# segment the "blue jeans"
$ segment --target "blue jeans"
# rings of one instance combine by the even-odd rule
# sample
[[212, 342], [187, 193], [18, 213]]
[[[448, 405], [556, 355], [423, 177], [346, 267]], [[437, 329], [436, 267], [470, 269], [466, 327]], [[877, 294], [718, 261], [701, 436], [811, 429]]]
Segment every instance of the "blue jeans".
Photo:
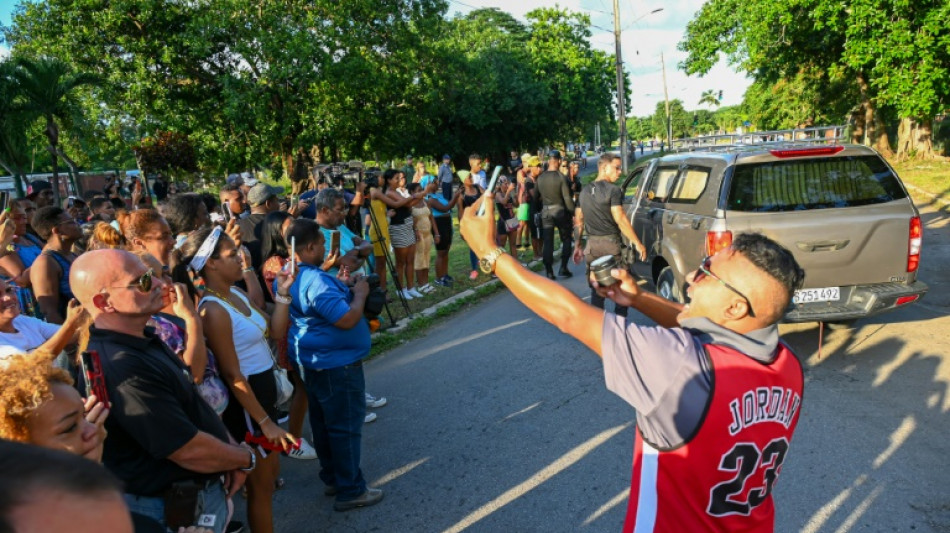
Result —
[[[199, 522], [194, 525], [201, 525], [217, 533], [223, 533], [228, 522], [230, 512], [228, 505], [227, 496], [223, 484], [219, 482], [209, 484], [201, 493], [201, 506], [198, 518]], [[165, 509], [164, 499], [160, 497], [152, 497], [138, 496], [125, 493], [124, 498], [129, 508], [130, 512], [151, 518], [164, 527], [165, 523], [164, 513]]]
[[309, 416], [313, 437], [313, 442], [321, 467], [320, 478], [326, 485], [338, 487], [337, 501], [353, 500], [365, 492], [368, 487], [360, 469], [362, 429], [366, 412], [365, 395], [365, 384], [362, 363], [357, 363], [331, 369], [315, 370], [304, 367], [302, 373], [309, 402]]

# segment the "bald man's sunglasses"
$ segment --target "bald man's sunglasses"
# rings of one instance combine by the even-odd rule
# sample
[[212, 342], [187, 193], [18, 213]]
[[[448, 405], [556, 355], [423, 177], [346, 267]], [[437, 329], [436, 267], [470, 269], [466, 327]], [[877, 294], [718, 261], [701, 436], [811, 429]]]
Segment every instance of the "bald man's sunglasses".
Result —
[[119, 289], [123, 288], [130, 289], [135, 289], [144, 294], [150, 293], [153, 287], [153, 281], [154, 271], [153, 269], [149, 269], [140, 277], [133, 281], [133, 283], [125, 286], [108, 287], [114, 289]]
[[698, 283], [707, 276], [713, 278], [725, 287], [743, 298], [747, 304], [749, 311], [749, 316], [755, 317], [751, 302], [742, 292], [723, 280], [718, 276], [711, 272], [711, 256], [707, 256], [697, 269], [692, 281], [694, 283]]

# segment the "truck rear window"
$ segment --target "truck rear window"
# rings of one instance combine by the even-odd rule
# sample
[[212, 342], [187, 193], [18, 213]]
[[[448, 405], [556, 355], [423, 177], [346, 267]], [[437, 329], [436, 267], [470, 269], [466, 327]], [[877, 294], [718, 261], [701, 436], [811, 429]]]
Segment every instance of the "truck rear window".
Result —
[[801, 159], [741, 165], [735, 167], [727, 205], [728, 210], [751, 212], [771, 212], [848, 207], [882, 203], [906, 198], [906, 194], [900, 185], [897, 178], [878, 156], [848, 156], [846, 157]]

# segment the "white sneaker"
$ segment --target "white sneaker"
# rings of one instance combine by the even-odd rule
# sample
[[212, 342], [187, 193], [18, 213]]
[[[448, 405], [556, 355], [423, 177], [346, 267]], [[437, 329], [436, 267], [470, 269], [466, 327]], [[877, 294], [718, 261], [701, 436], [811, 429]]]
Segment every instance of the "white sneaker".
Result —
[[407, 289], [407, 291], [411, 295], [416, 298], [420, 298], [424, 297], [424, 295], [416, 290], [415, 288], [411, 288]]
[[299, 448], [290, 450], [287, 454], [291, 458], [303, 460], [312, 460], [317, 458], [317, 454], [315, 450], [312, 446], [306, 439], [301, 437], [300, 440], [300, 444]]
[[402, 297], [407, 300], [412, 300], [414, 297], [406, 288], [399, 292], [401, 293]]
[[431, 284], [427, 283], [426, 285], [419, 287], [419, 291], [425, 294], [427, 294], [432, 292], [436, 289]]
[[368, 412], [365, 416], [364, 420], [364, 424], [367, 424], [372, 422], [376, 420], [377, 416], [376, 413], [372, 412]]
[[377, 398], [367, 393], [365, 393], [365, 400], [367, 408], [378, 408], [386, 405], [388, 400], [384, 397]]

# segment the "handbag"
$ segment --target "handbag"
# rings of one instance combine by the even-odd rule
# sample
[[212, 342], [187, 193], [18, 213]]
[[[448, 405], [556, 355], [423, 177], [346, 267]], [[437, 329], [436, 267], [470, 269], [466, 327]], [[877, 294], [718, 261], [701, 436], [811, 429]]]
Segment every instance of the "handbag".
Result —
[[505, 220], [504, 222], [507, 230], [510, 232], [515, 230], [519, 227], [520, 223], [519, 219], [517, 217], [513, 217]]
[[273, 369], [274, 378], [276, 383], [277, 395], [277, 406], [282, 405], [290, 401], [294, 392], [294, 387], [288, 376], [287, 370], [278, 366], [275, 360], [275, 365]]

